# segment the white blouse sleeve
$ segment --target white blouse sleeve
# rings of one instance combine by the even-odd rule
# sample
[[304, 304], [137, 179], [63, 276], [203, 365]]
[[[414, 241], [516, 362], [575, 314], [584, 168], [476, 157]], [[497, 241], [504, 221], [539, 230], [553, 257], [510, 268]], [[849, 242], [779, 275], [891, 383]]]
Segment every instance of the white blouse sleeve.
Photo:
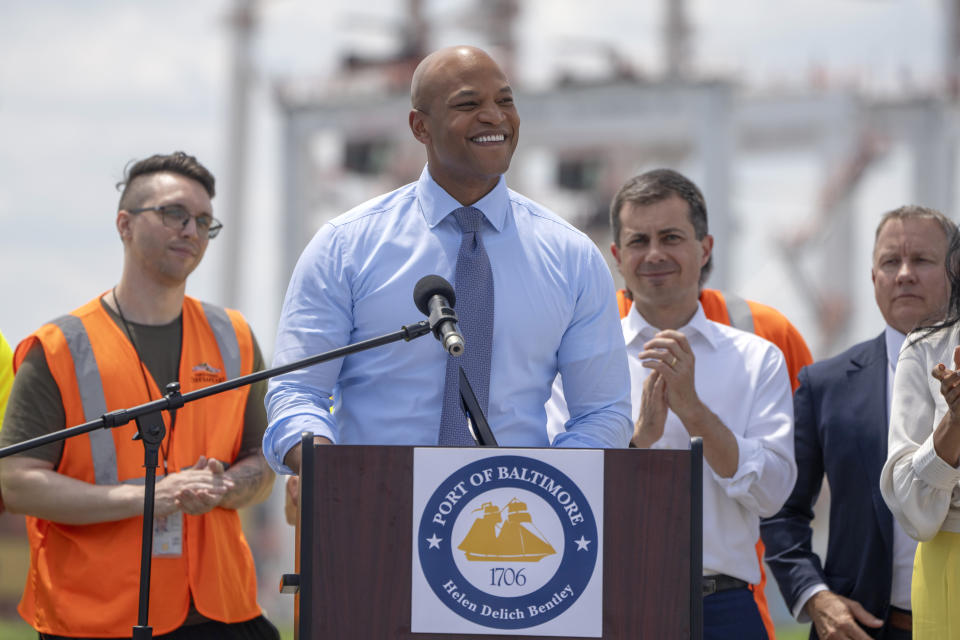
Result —
[[[933, 431], [946, 410], [946, 405], [939, 393], [939, 381], [931, 385], [931, 372], [941, 354], [937, 353], [941, 340], [934, 340], [932, 346], [926, 339], [912, 345], [908, 336], [906, 345], [901, 353], [894, 380], [888, 444], [888, 457], [881, 474], [880, 483], [883, 497], [896, 519], [911, 537], [923, 541], [934, 537], [943, 524], [960, 481], [960, 469], [955, 468], [937, 456], [933, 446]], [[926, 355], [929, 351], [934, 354], [930, 359]]]

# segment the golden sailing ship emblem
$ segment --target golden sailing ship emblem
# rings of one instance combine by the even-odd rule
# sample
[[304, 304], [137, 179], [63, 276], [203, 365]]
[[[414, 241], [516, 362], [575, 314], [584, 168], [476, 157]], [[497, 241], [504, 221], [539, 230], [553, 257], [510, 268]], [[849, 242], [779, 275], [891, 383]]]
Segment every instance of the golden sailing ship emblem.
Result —
[[507, 561], [536, 562], [548, 555], [556, 554], [555, 550], [535, 525], [525, 503], [514, 498], [506, 505], [507, 517], [503, 522], [501, 515], [504, 510], [490, 502], [484, 502], [482, 506], [473, 512], [482, 511], [482, 515], [477, 518], [458, 548], [465, 552], [468, 561]]

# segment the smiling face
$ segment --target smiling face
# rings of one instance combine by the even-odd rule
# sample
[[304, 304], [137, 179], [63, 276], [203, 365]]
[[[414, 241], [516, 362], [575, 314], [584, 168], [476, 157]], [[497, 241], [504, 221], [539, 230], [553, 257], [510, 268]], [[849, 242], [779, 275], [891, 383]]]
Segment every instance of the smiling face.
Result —
[[712, 247], [712, 237], [707, 235], [698, 240], [690, 217], [688, 203], [676, 194], [665, 199], [644, 205], [628, 201], [623, 204], [619, 212], [621, 224], [619, 242], [612, 243], [611, 250], [628, 289], [632, 294], [639, 313], [650, 323], [660, 329], [678, 328], [684, 325], [696, 311], [699, 294], [700, 271], [708, 261]]
[[944, 316], [949, 294], [949, 290], [945, 266], [947, 239], [942, 226], [935, 219], [919, 217], [915, 218], [891, 219], [884, 224], [877, 237], [873, 257], [872, 277], [877, 304], [887, 324], [903, 333], [908, 333], [914, 328], [940, 320]]
[[145, 197], [138, 207], [155, 207], [176, 204], [185, 208], [193, 217], [183, 229], [165, 226], [159, 211], [146, 211], [134, 215], [123, 209], [117, 213], [117, 226], [125, 247], [125, 269], [134, 269], [143, 277], [166, 286], [182, 286], [188, 276], [197, 266], [205, 253], [209, 240], [205, 235], [198, 235], [195, 217], [203, 214], [212, 215], [211, 199], [202, 185], [197, 181], [175, 173], [161, 172], [144, 175], [134, 180], [146, 182]]
[[418, 141], [425, 145], [430, 173], [435, 181], [462, 204], [472, 204], [489, 192], [508, 168], [518, 140], [520, 120], [514, 103], [512, 90], [504, 74], [493, 60], [481, 50], [469, 47], [457, 47], [439, 51], [427, 57], [416, 70], [412, 90], [413, 108], [409, 117], [410, 127]]

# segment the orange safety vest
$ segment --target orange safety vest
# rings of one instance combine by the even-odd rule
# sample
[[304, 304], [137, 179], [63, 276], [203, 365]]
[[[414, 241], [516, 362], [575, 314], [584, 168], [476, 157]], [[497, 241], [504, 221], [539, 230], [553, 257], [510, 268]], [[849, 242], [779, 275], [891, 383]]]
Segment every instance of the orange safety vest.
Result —
[[[26, 586], [18, 609], [22, 617], [40, 633], [71, 636], [128, 637], [137, 620], [142, 517], [88, 525], [67, 525], [29, 516], [25, 519], [32, 555]], [[259, 615], [253, 559], [235, 510], [216, 508], [202, 516], [183, 515], [182, 554], [178, 557], [154, 556], [148, 619], [156, 635], [172, 632], [184, 622], [192, 596], [197, 611], [209, 618], [229, 623], [249, 620]], [[17, 346], [14, 365], [18, 368], [32, 345], [41, 343], [51, 373], [60, 390], [67, 425], [81, 424], [111, 411], [146, 403], [138, 353], [97, 299], [44, 326]], [[239, 313], [186, 297], [182, 313], [182, 346], [179, 375], [182, 393], [253, 372], [253, 341], [250, 329]], [[160, 458], [166, 451], [168, 473], [191, 467], [201, 455], [232, 463], [239, 451], [249, 387], [244, 387], [184, 405], [178, 412], [171, 439], [169, 416], [164, 414], [167, 430]], [[110, 430], [100, 429], [66, 440], [57, 472], [94, 484], [144, 483], [143, 444], [133, 438], [137, 425], [132, 423]], [[151, 376], [147, 375], [151, 399], [162, 396]]]
[[[702, 289], [699, 298], [706, 317], [710, 320], [756, 334], [776, 344], [784, 354], [793, 390], [799, 386], [798, 375], [800, 369], [812, 363], [812, 356], [802, 336], [782, 314], [771, 307], [712, 289]], [[757, 540], [756, 547], [761, 577], [758, 585], [751, 585], [769, 640], [775, 640], [775, 630], [765, 595], [766, 575], [763, 559], [764, 547], [762, 540]], [[625, 290], [617, 290], [618, 308], [621, 318], [625, 317], [633, 303]]]

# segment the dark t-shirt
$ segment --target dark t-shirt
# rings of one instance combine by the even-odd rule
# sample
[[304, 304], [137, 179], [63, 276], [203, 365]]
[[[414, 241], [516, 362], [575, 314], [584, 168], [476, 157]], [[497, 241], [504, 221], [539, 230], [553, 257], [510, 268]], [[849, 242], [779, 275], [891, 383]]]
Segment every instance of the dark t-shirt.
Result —
[[[27, 354], [16, 374], [0, 436], [0, 446], [5, 446], [57, 431], [72, 425], [66, 425], [63, 404], [59, 389], [49, 370], [41, 345], [37, 342]], [[182, 316], [167, 325], [145, 325], [127, 322], [135, 344], [145, 368], [142, 375], [150, 375], [162, 391], [168, 383], [178, 379], [180, 361]], [[266, 423], [264, 400], [267, 385], [266, 380], [251, 384], [244, 415], [244, 422], [238, 459], [260, 450]], [[17, 454], [44, 460], [58, 465], [64, 445], [58, 442]], [[254, 336], [253, 343], [254, 348], [253, 371], [263, 370], [264, 366], [262, 354]], [[121, 318], [101, 300], [101, 304], [123, 333], [127, 333]], [[139, 372], [131, 370], [131, 375], [140, 376]], [[145, 391], [143, 402], [148, 401]]]

